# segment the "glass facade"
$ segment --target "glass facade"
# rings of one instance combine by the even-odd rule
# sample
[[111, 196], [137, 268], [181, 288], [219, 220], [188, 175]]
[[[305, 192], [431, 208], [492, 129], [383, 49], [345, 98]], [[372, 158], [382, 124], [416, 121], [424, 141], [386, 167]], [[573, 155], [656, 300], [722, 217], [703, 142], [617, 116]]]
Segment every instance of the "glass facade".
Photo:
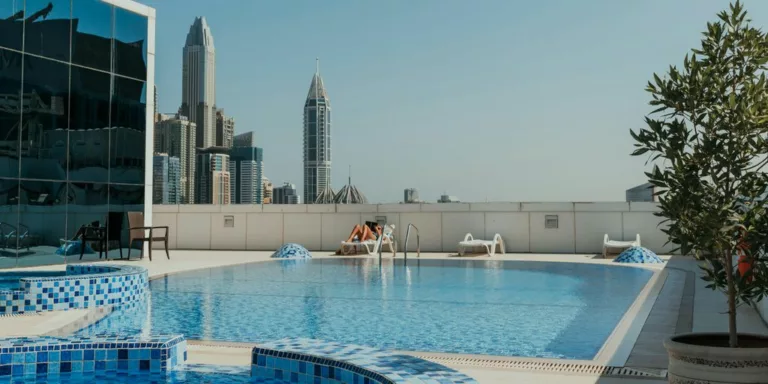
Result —
[[[148, 18], [100, 0], [0, 0], [0, 268], [74, 262], [81, 260], [79, 247], [68, 246], [83, 225], [97, 224], [106, 228], [108, 257], [120, 256], [117, 240], [121, 240], [123, 252], [127, 251], [127, 211], [144, 211], [147, 128], [147, 52]], [[86, 247], [82, 261], [97, 259], [100, 246], [95, 242]], [[123, 223], [113, 220], [122, 213]], [[107, 216], [113, 217], [107, 226]]]

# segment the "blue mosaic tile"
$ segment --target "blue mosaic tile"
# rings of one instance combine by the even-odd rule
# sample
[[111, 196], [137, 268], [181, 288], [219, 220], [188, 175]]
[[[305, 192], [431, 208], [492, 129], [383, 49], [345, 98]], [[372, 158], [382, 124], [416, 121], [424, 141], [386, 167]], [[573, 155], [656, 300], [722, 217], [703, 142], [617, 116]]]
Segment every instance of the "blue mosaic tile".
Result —
[[160, 373], [169, 371], [181, 365], [187, 360], [186, 341], [182, 335], [132, 336], [109, 335], [60, 337], [44, 336], [0, 339], [0, 378], [32, 375], [43, 376], [64, 373], [78, 374], [107, 371]]
[[634, 246], [627, 249], [614, 259], [614, 262], [621, 263], [663, 263], [663, 260], [657, 256], [654, 252], [646, 248], [638, 246]]
[[148, 289], [148, 274], [145, 268], [137, 266], [95, 265], [68, 265], [64, 276], [44, 277], [28, 277], [20, 278], [22, 288], [18, 290], [0, 290], [0, 316], [4, 315], [48, 311], [86, 308], [121, 305], [143, 299]]
[[291, 338], [259, 345], [252, 350], [251, 376], [256, 377], [271, 378], [301, 383], [350, 383], [393, 384], [397, 383], [428, 384], [434, 383], [445, 384], [475, 384], [475, 380], [457, 371], [438, 364], [411, 356], [399, 354], [374, 348], [310, 339]]
[[307, 259], [312, 258], [311, 254], [306, 248], [299, 244], [293, 243], [287, 243], [282, 246], [275, 252], [271, 256], [271, 258], [303, 258]]

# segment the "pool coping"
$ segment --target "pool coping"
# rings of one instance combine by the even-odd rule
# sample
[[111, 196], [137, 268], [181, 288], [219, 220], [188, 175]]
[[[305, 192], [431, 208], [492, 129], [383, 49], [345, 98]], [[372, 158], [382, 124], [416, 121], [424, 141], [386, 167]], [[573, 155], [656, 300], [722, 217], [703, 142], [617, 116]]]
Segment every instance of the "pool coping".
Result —
[[[638, 268], [647, 270], [654, 273], [614, 328], [593, 359], [589, 360], [565, 359], [487, 355], [394, 350], [393, 352], [431, 359], [450, 367], [457, 366], [480, 368], [487, 367], [481, 364], [454, 365], [445, 361], [460, 359], [496, 363], [523, 363], [552, 365], [593, 367], [601, 370], [623, 367], [628, 359], [667, 276], [667, 260], [661, 264], [639, 264], [590, 262], [591, 258], [567, 260], [521, 260], [492, 258], [473, 255], [462, 257], [443, 257], [426, 254], [421, 257], [413, 257], [408, 260], [420, 260], [418, 259], [465, 261], [477, 260], [482, 261], [521, 261], [543, 263], [559, 263], [592, 264], [623, 268]], [[250, 260], [218, 266], [203, 266], [182, 270], [164, 272], [149, 276], [148, 281], [159, 279], [176, 274], [267, 262], [277, 262], [291, 259], [266, 258], [259, 260]], [[187, 339], [188, 345], [217, 347], [250, 348], [261, 344], [209, 340]], [[375, 255], [323, 255], [314, 256], [313, 259], [378, 259]], [[47, 333], [52, 335], [59, 334], [67, 327], [72, 327], [76, 321]], [[664, 370], [652, 375], [657, 378], [667, 376]], [[92, 321], [84, 320], [83, 327], [94, 324], [98, 319]], [[383, 261], [403, 260], [403, 258], [384, 257]], [[607, 356], [611, 351], [619, 356]], [[635, 317], [631, 316], [630, 311], [634, 313]]]

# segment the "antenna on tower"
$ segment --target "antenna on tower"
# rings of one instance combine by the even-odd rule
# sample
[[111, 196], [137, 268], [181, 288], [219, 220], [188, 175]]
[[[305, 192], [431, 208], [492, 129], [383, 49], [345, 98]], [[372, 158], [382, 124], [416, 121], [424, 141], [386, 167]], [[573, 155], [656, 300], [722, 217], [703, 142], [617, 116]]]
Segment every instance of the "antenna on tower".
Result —
[[319, 74], [319, 58], [316, 57], [316, 74]]
[[351, 165], [349, 165], [348, 176], [348, 185], [351, 185]]

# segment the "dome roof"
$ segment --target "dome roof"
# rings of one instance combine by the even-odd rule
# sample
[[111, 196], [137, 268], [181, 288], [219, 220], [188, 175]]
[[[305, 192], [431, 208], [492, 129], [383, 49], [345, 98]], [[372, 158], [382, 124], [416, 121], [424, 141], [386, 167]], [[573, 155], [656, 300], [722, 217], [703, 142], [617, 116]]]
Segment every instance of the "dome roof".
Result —
[[314, 204], [334, 204], [334, 200], [336, 193], [330, 186], [324, 190], [319, 194], [315, 200]]
[[348, 184], [341, 189], [334, 197], [334, 202], [337, 204], [368, 204], [368, 201], [365, 195], [360, 191], [354, 185]]

